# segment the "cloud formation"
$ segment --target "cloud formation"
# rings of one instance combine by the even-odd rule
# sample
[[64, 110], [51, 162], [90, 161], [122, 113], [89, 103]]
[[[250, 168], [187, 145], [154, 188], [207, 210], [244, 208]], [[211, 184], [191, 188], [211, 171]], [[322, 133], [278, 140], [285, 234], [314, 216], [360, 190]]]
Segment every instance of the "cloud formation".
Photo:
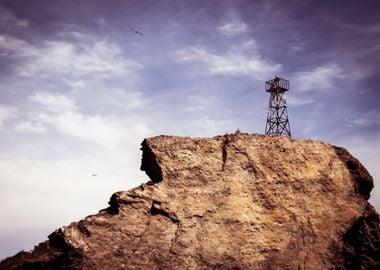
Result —
[[294, 76], [292, 84], [295, 85], [296, 89], [300, 91], [308, 91], [316, 89], [320, 90], [324, 90], [331, 89], [334, 85], [335, 80], [345, 78], [344, 72], [342, 68], [335, 64], [324, 64], [313, 69], [309, 71], [305, 71], [297, 72]]
[[8, 9], [4, 7], [0, 6], [0, 28], [5, 28], [3, 29], [11, 28], [15, 27], [22, 28], [28, 27], [29, 23], [30, 22], [26, 19], [20, 18], [16, 16]]
[[229, 37], [245, 33], [248, 31], [248, 25], [245, 23], [241, 21], [234, 21], [232, 22], [227, 22], [217, 27], [218, 30], [221, 34]]
[[44, 47], [38, 50], [38, 55], [23, 67], [19, 69], [21, 75], [30, 77], [53, 73], [73, 76], [78, 77], [92, 75], [107, 78], [124, 74], [130, 69], [140, 68], [139, 64], [133, 61], [127, 61], [120, 56], [121, 50], [115, 45], [101, 41], [94, 44], [81, 44], [81, 46], [64, 41], [46, 41]]
[[41, 92], [36, 92], [29, 96], [29, 100], [35, 102], [39, 103], [40, 105], [44, 106], [45, 109], [54, 112], [59, 112], [69, 110], [75, 110], [76, 108], [74, 100], [62, 94], [57, 93], [55, 94], [48, 92], [43, 92], [39, 91]]
[[16, 117], [18, 113], [18, 109], [14, 107], [8, 106], [0, 105], [0, 127], [2, 126], [3, 122], [4, 122], [9, 119], [14, 118]]
[[73, 98], [60, 94], [56, 94], [45, 92], [35, 92], [28, 99], [41, 105], [41, 110], [37, 115], [33, 117], [33, 122], [22, 122], [17, 125], [18, 130], [40, 131], [44, 130], [48, 127], [54, 129], [62, 134], [86, 141], [94, 142], [101, 146], [108, 147], [113, 147], [120, 143], [126, 138], [132, 135], [138, 137], [149, 133], [150, 129], [143, 122], [139, 122], [136, 118], [135, 123], [130, 123], [134, 127], [127, 129], [124, 123], [119, 122], [117, 118], [110, 116], [92, 114], [88, 115], [81, 113]]
[[372, 126], [375, 127], [380, 128], [380, 112], [377, 110], [372, 110], [359, 114], [354, 114], [356, 115], [349, 117], [351, 118], [346, 118], [347, 126], [352, 128], [355, 127], [368, 127]]
[[21, 121], [13, 124], [13, 129], [19, 132], [27, 132], [41, 134], [46, 132], [47, 130], [46, 126], [38, 122], [25, 121]]
[[110, 78], [115, 76], [126, 75], [128, 71], [141, 68], [140, 64], [134, 61], [126, 59], [122, 56], [122, 52], [118, 45], [104, 40], [94, 42], [89, 38], [84, 40], [81, 35], [79, 40], [70, 41], [60, 40], [47, 40], [43, 42], [42, 46], [37, 46], [27, 41], [6, 35], [0, 35], [0, 50], [2, 55], [12, 58], [20, 58], [24, 61], [24, 65], [16, 67], [19, 75], [29, 77], [48, 77], [53, 75], [66, 76], [77, 78], [91, 75], [103, 78]]
[[281, 65], [277, 63], [273, 63], [272, 61], [263, 59], [256, 47], [254, 40], [250, 40], [239, 45], [241, 46], [233, 46], [227, 53], [223, 54], [212, 53], [205, 48], [199, 47], [188, 47], [180, 49], [176, 53], [176, 60], [180, 62], [197, 62], [205, 65], [211, 75], [247, 76], [256, 80], [264, 80], [276, 73], [281, 69]]
[[293, 94], [290, 94], [286, 99], [288, 104], [291, 106], [299, 106], [311, 104], [317, 102], [314, 99], [306, 97], [300, 97]]

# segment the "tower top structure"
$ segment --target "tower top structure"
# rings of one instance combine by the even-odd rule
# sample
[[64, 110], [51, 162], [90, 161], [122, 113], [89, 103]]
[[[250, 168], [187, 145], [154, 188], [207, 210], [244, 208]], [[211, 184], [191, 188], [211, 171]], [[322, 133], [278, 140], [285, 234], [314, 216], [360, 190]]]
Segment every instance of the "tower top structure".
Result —
[[268, 92], [273, 93], [271, 92], [278, 93], [283, 93], [289, 90], [289, 80], [287, 80], [276, 75], [275, 78], [266, 82], [265, 83], [265, 90]]

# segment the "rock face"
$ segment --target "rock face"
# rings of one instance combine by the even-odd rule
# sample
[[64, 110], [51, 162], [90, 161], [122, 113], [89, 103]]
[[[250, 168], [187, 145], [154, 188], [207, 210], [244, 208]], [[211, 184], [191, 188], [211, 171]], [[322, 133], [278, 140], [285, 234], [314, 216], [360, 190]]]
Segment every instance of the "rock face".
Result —
[[49, 236], [49, 240], [39, 245], [31, 252], [22, 252], [1, 262], [0, 269], [296, 269], [380, 269], [380, 255], [379, 216], [367, 200], [373, 185], [372, 178], [364, 167], [345, 150], [319, 141], [303, 140], [237, 133], [213, 138], [195, 138], [162, 136], [146, 139], [142, 144], [143, 155], [141, 168], [149, 175], [151, 181], [131, 190], [113, 194], [109, 202], [110, 207], [84, 219], [57, 230]]

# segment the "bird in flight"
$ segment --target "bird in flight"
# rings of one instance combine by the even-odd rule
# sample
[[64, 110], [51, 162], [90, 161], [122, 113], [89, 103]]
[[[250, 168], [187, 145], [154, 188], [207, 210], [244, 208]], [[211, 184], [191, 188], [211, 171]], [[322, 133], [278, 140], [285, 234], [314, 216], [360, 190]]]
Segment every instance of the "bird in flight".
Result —
[[143, 33], [133, 28], [130, 28], [131, 30], [137, 34], [138, 34], [142, 36], [143, 34]]

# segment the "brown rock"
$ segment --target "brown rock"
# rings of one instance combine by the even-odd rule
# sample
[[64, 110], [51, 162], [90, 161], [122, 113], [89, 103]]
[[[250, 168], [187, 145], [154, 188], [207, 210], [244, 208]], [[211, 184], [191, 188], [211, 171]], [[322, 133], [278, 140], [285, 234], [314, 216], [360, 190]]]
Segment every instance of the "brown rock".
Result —
[[196, 138], [161, 136], [148, 139], [142, 143], [143, 156], [141, 169], [147, 172], [152, 181], [131, 190], [113, 194], [110, 201], [110, 207], [84, 219], [57, 230], [49, 236], [49, 240], [39, 245], [31, 252], [23, 252], [1, 262], [0, 269], [297, 269], [380, 269], [380, 255], [379, 216], [367, 200], [373, 185], [372, 178], [364, 167], [344, 149], [321, 142], [308, 140], [293, 140], [283, 137], [271, 137], [238, 133], [211, 138]]

